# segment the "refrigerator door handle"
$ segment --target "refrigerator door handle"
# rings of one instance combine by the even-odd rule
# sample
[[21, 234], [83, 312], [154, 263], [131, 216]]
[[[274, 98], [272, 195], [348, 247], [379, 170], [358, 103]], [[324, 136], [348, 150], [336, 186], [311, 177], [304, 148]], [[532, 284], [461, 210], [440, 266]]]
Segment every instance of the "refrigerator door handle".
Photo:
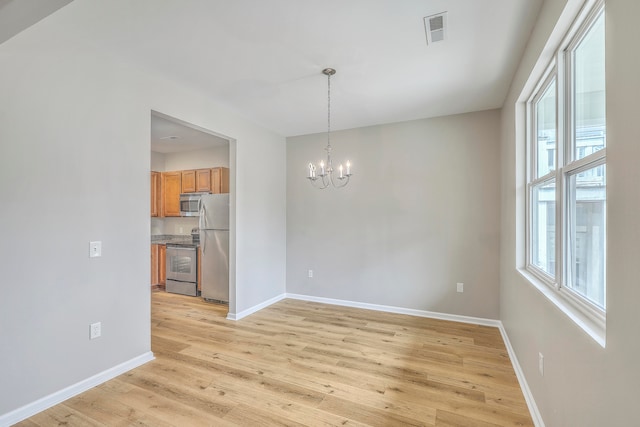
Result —
[[204, 203], [202, 203], [202, 199], [201, 198], [198, 202], [199, 206], [198, 205], [199, 217], [199, 228], [202, 229], [206, 228], [205, 225], [205, 220], [204, 222], [206, 212]]
[[205, 254], [206, 250], [207, 232], [203, 232], [205, 233], [201, 233], [202, 239], [202, 243], [201, 241], [202, 247], [202, 254]]
[[[206, 209], [205, 205], [202, 201], [200, 198], [199, 202], [199, 208], [198, 206], [199, 214], [199, 230], [206, 230]], [[201, 240], [201, 247], [203, 255], [206, 251], [206, 232], [200, 232]]]

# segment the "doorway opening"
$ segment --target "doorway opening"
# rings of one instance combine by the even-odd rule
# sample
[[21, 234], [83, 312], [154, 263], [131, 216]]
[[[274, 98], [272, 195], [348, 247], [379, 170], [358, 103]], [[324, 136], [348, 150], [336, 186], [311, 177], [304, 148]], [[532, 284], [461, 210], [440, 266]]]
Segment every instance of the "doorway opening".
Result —
[[[151, 114], [150, 139], [151, 216], [150, 226], [151, 256], [150, 286], [152, 290], [183, 294], [199, 297], [208, 293], [213, 285], [222, 291], [223, 296], [217, 302], [236, 304], [232, 289], [235, 258], [232, 254], [235, 247], [234, 212], [235, 195], [234, 164], [235, 141], [229, 137], [153, 110]], [[198, 198], [204, 200], [223, 199], [228, 204], [227, 237], [227, 252], [211, 253], [217, 245], [199, 241], [202, 235], [211, 236], [219, 234], [204, 234], [204, 227], [198, 211], [191, 212], [184, 207]], [[172, 255], [176, 246], [194, 247], [193, 260], [186, 260], [182, 257]], [[227, 268], [227, 275], [219, 276], [214, 280], [208, 268], [215, 263], [218, 274], [221, 264]], [[205, 294], [201, 291], [204, 284]]]

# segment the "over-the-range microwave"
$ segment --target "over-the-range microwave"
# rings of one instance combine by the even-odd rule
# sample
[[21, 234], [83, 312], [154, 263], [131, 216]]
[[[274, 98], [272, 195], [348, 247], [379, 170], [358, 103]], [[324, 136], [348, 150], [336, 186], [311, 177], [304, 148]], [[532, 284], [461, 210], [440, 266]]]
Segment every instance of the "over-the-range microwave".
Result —
[[199, 216], [199, 204], [201, 196], [209, 193], [184, 193], [180, 195], [180, 210], [181, 216]]

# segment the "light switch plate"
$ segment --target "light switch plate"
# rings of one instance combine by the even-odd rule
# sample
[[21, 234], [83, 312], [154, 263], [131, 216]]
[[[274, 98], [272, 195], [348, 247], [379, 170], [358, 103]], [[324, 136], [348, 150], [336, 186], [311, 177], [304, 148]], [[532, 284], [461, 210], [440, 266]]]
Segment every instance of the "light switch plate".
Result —
[[92, 241], [94, 242], [90, 242], [90, 252], [89, 256], [92, 257], [100, 257], [101, 255], [101, 241]]

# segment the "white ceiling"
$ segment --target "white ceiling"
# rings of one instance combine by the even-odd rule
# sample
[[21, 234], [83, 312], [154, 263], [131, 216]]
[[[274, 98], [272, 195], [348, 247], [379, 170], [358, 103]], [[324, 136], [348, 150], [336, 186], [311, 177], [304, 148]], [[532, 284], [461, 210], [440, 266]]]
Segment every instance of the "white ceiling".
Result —
[[[70, 14], [60, 21], [58, 30], [68, 37], [82, 40], [132, 63], [159, 72], [193, 87], [252, 121], [286, 136], [326, 131], [327, 81], [321, 70], [327, 66], [338, 70], [332, 81], [332, 129], [341, 129], [482, 110], [501, 107], [541, 4], [542, 0], [164, 0], [75, 0], [57, 13]], [[423, 17], [448, 11], [447, 40], [427, 47]]]
[[169, 153], [189, 151], [208, 148], [224, 146], [229, 144], [228, 140], [219, 137], [189, 124], [184, 123], [158, 113], [153, 113], [151, 119], [151, 151], [162, 153]]

